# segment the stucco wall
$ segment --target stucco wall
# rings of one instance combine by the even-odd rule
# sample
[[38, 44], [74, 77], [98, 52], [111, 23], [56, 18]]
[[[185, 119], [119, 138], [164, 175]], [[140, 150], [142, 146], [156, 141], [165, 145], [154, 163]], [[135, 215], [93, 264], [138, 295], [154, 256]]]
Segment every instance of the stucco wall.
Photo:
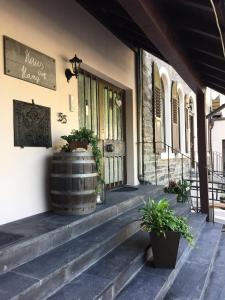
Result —
[[[0, 128], [1, 143], [0, 162], [1, 178], [0, 183], [1, 201], [0, 220], [1, 224], [24, 217], [43, 212], [48, 209], [48, 183], [47, 163], [54, 149], [36, 148], [24, 148], [14, 147], [13, 132], [13, 99], [21, 100], [29, 102], [34, 99], [36, 104], [47, 106], [51, 108], [51, 123], [53, 143], [54, 147], [60, 143], [60, 136], [69, 133], [71, 129], [78, 127], [78, 107], [75, 112], [69, 112], [69, 94], [73, 95], [77, 99], [77, 81], [73, 78], [67, 83], [64, 74], [65, 67], [71, 67], [67, 61], [76, 53], [84, 62], [84, 68], [88, 69], [100, 76], [128, 90], [132, 96], [128, 99], [130, 107], [129, 116], [129, 127], [130, 132], [127, 136], [129, 147], [128, 151], [129, 169], [128, 183], [137, 183], [136, 166], [136, 126], [135, 122], [136, 118], [135, 93], [134, 53], [123, 44], [108, 31], [73, 0], [62, 1], [58, 0], [53, 1], [47, 0], [0, 0], [0, 93], [1, 109]], [[3, 54], [3, 35], [6, 35], [52, 57], [56, 60], [56, 70], [57, 90], [54, 91], [4, 75]], [[60, 111], [68, 116], [67, 124], [58, 123], [56, 115]]]

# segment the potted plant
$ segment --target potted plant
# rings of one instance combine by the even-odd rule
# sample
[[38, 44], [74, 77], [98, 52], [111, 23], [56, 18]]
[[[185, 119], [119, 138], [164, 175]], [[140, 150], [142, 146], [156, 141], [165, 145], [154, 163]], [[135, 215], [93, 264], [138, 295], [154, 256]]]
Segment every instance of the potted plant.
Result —
[[174, 213], [169, 207], [169, 203], [167, 199], [161, 199], [158, 203], [150, 198], [146, 203], [144, 208], [140, 209], [141, 215], [141, 229], [149, 233], [150, 233], [150, 239], [153, 251], [154, 265], [161, 268], [174, 268], [176, 264], [177, 255], [179, 244], [180, 236], [183, 236], [192, 246], [193, 240], [193, 236], [185, 218], [177, 216]]
[[68, 135], [61, 136], [62, 139], [66, 140], [71, 151], [78, 148], [82, 148], [87, 149], [88, 146], [91, 142], [94, 137], [94, 135], [92, 131], [91, 130], [84, 127], [79, 130], [72, 129], [71, 133]]
[[77, 130], [73, 129], [69, 135], [64, 135], [60, 137], [67, 142], [67, 144], [63, 146], [62, 145], [61, 151], [67, 152], [71, 152], [75, 149], [80, 148], [88, 149], [87, 148], [90, 143], [92, 150], [92, 152], [95, 158], [97, 171], [99, 175], [100, 179], [101, 177], [101, 161], [102, 155], [101, 151], [98, 146], [99, 139], [98, 138], [91, 130], [84, 127], [79, 130]]
[[177, 184], [177, 201], [180, 202], [188, 202], [190, 194], [191, 186], [191, 185], [187, 180], [183, 180], [183, 182], [180, 180]]
[[188, 201], [190, 194], [190, 190], [191, 184], [189, 184], [187, 180], [183, 180], [183, 183], [180, 179], [177, 183], [175, 180], [170, 180], [168, 186], [167, 185], [164, 189], [164, 192], [169, 193], [173, 193], [177, 194], [177, 201], [179, 202], [183, 202], [183, 203]]
[[168, 186], [165, 186], [164, 191], [166, 193], [177, 193], [178, 191], [178, 186], [175, 180], [169, 180], [169, 182]]
[[225, 194], [221, 194], [220, 197], [220, 201], [221, 203], [225, 203]]

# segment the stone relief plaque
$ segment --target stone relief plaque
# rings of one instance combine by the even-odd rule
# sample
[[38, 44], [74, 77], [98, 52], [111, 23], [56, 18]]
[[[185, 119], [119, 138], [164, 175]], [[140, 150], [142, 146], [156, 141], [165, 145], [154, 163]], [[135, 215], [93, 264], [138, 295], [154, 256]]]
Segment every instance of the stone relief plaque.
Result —
[[48, 56], [14, 40], [4, 35], [4, 73], [7, 75], [26, 81], [48, 88], [56, 91], [56, 73], [55, 60]]
[[48, 148], [52, 146], [51, 133], [50, 108], [42, 106], [16, 100], [13, 100], [14, 125], [14, 146], [26, 147], [44, 147]]

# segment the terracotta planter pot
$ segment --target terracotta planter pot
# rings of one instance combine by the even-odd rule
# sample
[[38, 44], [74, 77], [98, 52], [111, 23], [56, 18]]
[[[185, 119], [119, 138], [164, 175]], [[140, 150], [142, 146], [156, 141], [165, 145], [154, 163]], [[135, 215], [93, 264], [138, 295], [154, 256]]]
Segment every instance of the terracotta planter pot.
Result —
[[160, 268], [175, 268], [176, 263], [179, 244], [180, 238], [180, 233], [178, 232], [168, 231], [165, 236], [162, 234], [158, 235], [154, 232], [150, 233], [150, 238], [152, 246], [154, 262], [154, 266]]
[[72, 141], [70, 142], [69, 143], [69, 148], [72, 150], [74, 150], [78, 148], [83, 148], [87, 150], [88, 144], [88, 142], [84, 141]]

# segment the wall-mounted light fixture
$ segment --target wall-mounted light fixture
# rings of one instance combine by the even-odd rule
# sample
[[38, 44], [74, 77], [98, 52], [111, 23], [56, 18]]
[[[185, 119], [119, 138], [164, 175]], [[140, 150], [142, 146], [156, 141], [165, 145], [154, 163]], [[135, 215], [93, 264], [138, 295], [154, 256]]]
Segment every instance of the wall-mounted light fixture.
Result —
[[80, 68], [80, 66], [82, 62], [82, 60], [76, 56], [76, 53], [74, 57], [75, 58], [70, 59], [69, 61], [72, 65], [72, 72], [71, 70], [67, 68], [65, 71], [65, 75], [67, 79], [67, 81], [68, 83], [72, 76], [75, 76], [77, 78], [79, 74]]

